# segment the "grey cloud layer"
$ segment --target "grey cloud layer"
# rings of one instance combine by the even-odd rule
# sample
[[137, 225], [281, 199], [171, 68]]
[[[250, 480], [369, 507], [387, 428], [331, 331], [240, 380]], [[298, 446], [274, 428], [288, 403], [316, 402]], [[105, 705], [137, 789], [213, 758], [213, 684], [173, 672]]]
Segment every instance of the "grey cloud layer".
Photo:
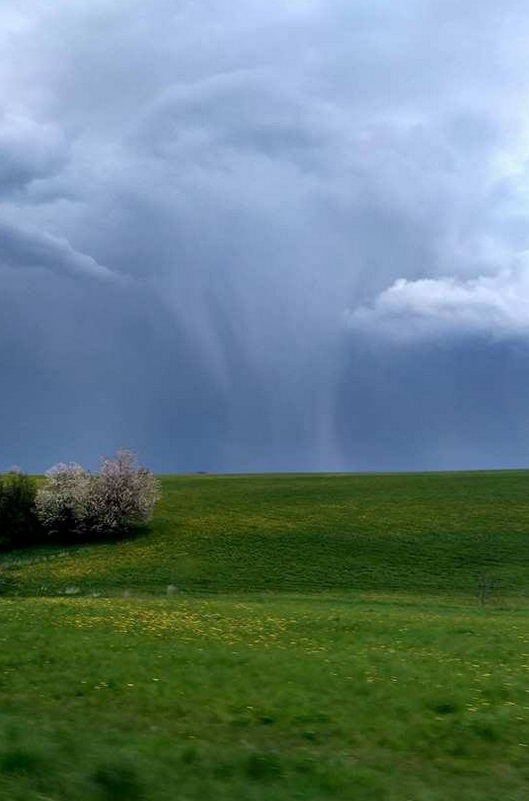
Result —
[[[524, 347], [528, 332], [528, 150], [527, 87], [529, 14], [524, 3], [372, 2], [298, 0], [273, 4], [252, 0], [242, 10], [227, 2], [178, 2], [8, 2], [0, 10], [0, 321], [0, 367], [10, 389], [4, 396], [4, 417], [22, 408], [20, 430], [7, 426], [0, 433], [1, 459], [39, 469], [60, 458], [89, 460], [122, 444], [137, 448], [157, 469], [320, 469], [478, 465], [515, 462], [528, 440], [522, 406], [512, 402], [512, 393], [525, 393]], [[513, 365], [487, 401], [484, 376]], [[517, 428], [518, 451], [497, 445], [509, 426]], [[478, 397], [481, 427], [470, 419]], [[421, 425], [409, 410], [421, 407]]]

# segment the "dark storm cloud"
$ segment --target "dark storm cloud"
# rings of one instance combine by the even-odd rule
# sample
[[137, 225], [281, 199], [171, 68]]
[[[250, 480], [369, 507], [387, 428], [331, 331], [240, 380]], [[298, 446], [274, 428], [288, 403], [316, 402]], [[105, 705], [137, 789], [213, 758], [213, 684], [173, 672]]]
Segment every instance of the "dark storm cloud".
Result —
[[[523, 2], [422, 2], [290, 0], [273, 4], [251, 0], [242, 9], [222, 0], [57, 2], [7, 1], [0, 11], [0, 319], [3, 420], [9, 420], [0, 433], [1, 460], [39, 469], [58, 459], [94, 460], [100, 452], [127, 444], [158, 469], [317, 469], [485, 465], [517, 463], [529, 443], [524, 403], [526, 341], [529, 333], [527, 86], [529, 14]], [[516, 446], [503, 441], [516, 430]]]

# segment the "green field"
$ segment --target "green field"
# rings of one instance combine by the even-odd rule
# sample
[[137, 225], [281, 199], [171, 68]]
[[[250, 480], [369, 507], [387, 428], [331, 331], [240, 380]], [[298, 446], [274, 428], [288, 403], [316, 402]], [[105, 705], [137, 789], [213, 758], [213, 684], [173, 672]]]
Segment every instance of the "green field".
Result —
[[79, 548], [34, 550], [3, 555], [4, 595], [0, 600], [0, 797], [7, 801], [188, 800], [340, 799], [384, 801], [526, 800], [529, 774], [529, 471], [454, 474], [213, 476], [165, 477], [163, 498], [149, 534], [124, 542]]
[[332, 591], [422, 593], [474, 597], [482, 574], [496, 582], [502, 597], [529, 599], [529, 471], [383, 475], [301, 475], [165, 477], [163, 494], [150, 535], [127, 542], [65, 551], [55, 550], [16, 555], [12, 572], [21, 594], [57, 594], [74, 585], [84, 592], [136, 591], [162, 594], [170, 584], [185, 592], [313, 592]]

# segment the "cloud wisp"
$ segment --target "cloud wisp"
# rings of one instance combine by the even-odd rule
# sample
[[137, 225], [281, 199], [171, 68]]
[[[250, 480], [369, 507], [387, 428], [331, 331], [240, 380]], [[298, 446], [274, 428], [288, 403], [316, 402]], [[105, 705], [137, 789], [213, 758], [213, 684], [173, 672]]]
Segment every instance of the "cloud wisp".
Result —
[[413, 281], [399, 279], [376, 297], [372, 304], [361, 306], [346, 314], [346, 323], [350, 330], [369, 337], [382, 338], [403, 344], [445, 337], [460, 338], [467, 336], [482, 336], [493, 340], [515, 338], [529, 338], [529, 268], [521, 267], [516, 270], [505, 270], [495, 275], [466, 280], [454, 278], [421, 279]]
[[23, 268], [44, 269], [55, 272], [81, 276], [106, 281], [121, 282], [125, 279], [96, 261], [92, 256], [75, 250], [65, 238], [52, 235], [41, 230], [23, 227], [7, 223], [0, 220], [0, 240], [1, 244], [0, 261], [0, 268], [18, 269]]

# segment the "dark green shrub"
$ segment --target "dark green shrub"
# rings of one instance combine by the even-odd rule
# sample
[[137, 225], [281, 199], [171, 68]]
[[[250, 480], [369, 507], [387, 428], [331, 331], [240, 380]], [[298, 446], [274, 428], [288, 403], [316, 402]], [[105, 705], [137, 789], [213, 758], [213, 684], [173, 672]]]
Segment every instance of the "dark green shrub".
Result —
[[37, 489], [35, 481], [29, 476], [17, 471], [13, 471], [0, 476], [0, 548], [4, 549], [27, 546], [35, 544], [41, 539], [41, 528], [35, 510], [35, 502]]

